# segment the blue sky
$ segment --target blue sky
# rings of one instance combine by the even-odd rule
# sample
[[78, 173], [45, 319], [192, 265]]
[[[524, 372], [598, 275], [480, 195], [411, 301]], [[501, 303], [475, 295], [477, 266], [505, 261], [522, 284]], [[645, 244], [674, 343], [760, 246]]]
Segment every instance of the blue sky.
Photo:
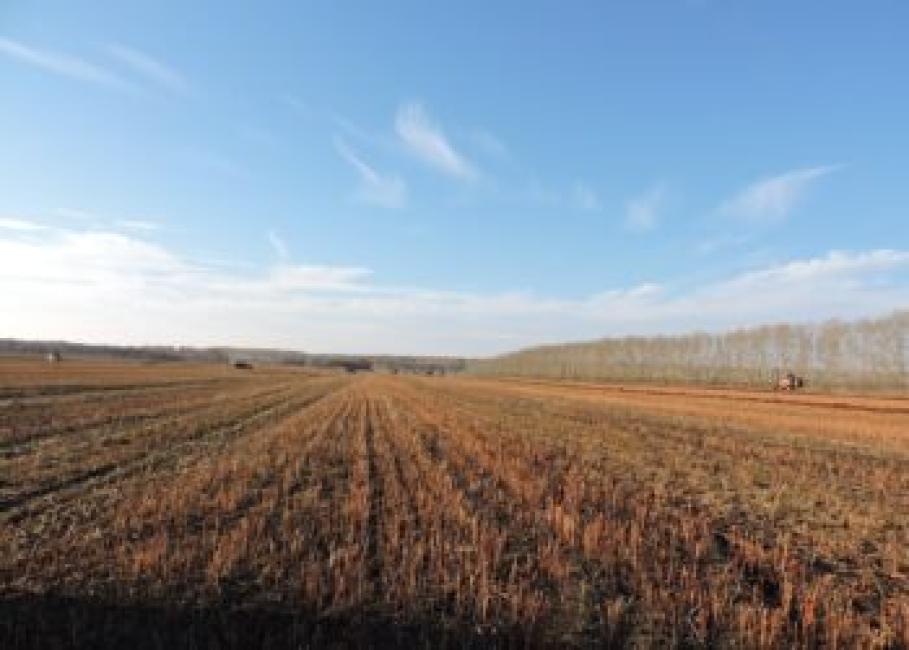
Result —
[[0, 312], [0, 336], [134, 343], [246, 344], [322, 351], [487, 354], [536, 343], [621, 334], [716, 329], [783, 320], [862, 317], [909, 304], [909, 239], [904, 210], [909, 200], [909, 87], [905, 83], [909, 7], [905, 3], [668, 1], [600, 3], [360, 3], [80, 2], [7, 0], [0, 4], [0, 286], [7, 308]]

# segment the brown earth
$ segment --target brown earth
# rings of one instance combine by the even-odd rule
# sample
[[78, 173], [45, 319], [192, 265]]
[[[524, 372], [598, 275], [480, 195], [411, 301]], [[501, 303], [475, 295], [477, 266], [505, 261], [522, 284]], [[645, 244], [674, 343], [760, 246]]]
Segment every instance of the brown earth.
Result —
[[77, 362], [50, 365], [22, 359], [0, 361], [0, 647], [541, 647], [909, 647], [909, 401], [902, 395], [862, 396], [482, 379], [313, 374], [291, 369]]

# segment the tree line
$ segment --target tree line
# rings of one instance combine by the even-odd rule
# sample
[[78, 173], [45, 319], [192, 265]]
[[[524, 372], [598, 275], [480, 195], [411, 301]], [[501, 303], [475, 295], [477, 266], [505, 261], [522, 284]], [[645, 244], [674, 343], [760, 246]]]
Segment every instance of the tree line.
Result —
[[805, 378], [808, 385], [823, 388], [857, 388], [894, 389], [909, 388], [909, 311], [899, 311], [888, 316], [849, 322], [834, 320], [813, 324], [775, 324], [720, 333], [699, 332], [672, 336], [631, 336], [576, 343], [535, 347], [489, 359], [473, 360], [467, 369], [476, 374], [510, 376], [531, 376], [576, 379], [681, 383], [766, 385], [780, 372], [793, 372]]
[[321, 368], [353, 368], [357, 370], [376, 369], [422, 374], [459, 372], [464, 370], [466, 361], [460, 357], [367, 354], [363, 355], [310, 353], [299, 351], [262, 348], [166, 346], [136, 346], [89, 344], [61, 341], [22, 340], [5, 338], [0, 340], [0, 355], [44, 355], [57, 352], [65, 359], [70, 357], [87, 358], [106, 358], [153, 362], [169, 362], [226, 363], [240, 361], [261, 364], [282, 364]]

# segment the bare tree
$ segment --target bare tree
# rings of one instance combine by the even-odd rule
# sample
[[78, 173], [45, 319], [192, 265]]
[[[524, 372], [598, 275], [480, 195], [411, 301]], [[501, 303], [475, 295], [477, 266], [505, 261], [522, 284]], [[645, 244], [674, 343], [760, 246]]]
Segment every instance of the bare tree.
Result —
[[628, 337], [527, 349], [495, 358], [470, 362], [469, 370], [481, 374], [543, 376], [577, 379], [628, 380], [762, 385], [778, 371], [806, 375], [814, 387], [903, 388], [909, 386], [909, 310], [886, 317], [849, 323], [833, 320], [814, 325], [779, 324], [712, 334], [701, 332], [680, 336]]

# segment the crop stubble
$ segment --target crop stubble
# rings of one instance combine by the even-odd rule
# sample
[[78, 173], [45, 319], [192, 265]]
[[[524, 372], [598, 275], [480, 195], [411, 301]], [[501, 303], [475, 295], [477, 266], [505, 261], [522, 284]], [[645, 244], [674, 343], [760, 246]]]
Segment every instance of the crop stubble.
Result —
[[49, 382], [46, 370], [0, 376], [0, 641], [10, 648], [123, 639], [139, 647], [216, 645], [221, 647], [409, 644], [530, 646], [553, 645], [788, 647], [905, 647], [909, 642], [909, 418], [899, 397], [793, 396], [793, 402], [759, 393], [665, 390], [523, 381], [322, 375], [273, 368], [232, 374], [219, 369], [112, 367], [106, 373], [82, 371]]

